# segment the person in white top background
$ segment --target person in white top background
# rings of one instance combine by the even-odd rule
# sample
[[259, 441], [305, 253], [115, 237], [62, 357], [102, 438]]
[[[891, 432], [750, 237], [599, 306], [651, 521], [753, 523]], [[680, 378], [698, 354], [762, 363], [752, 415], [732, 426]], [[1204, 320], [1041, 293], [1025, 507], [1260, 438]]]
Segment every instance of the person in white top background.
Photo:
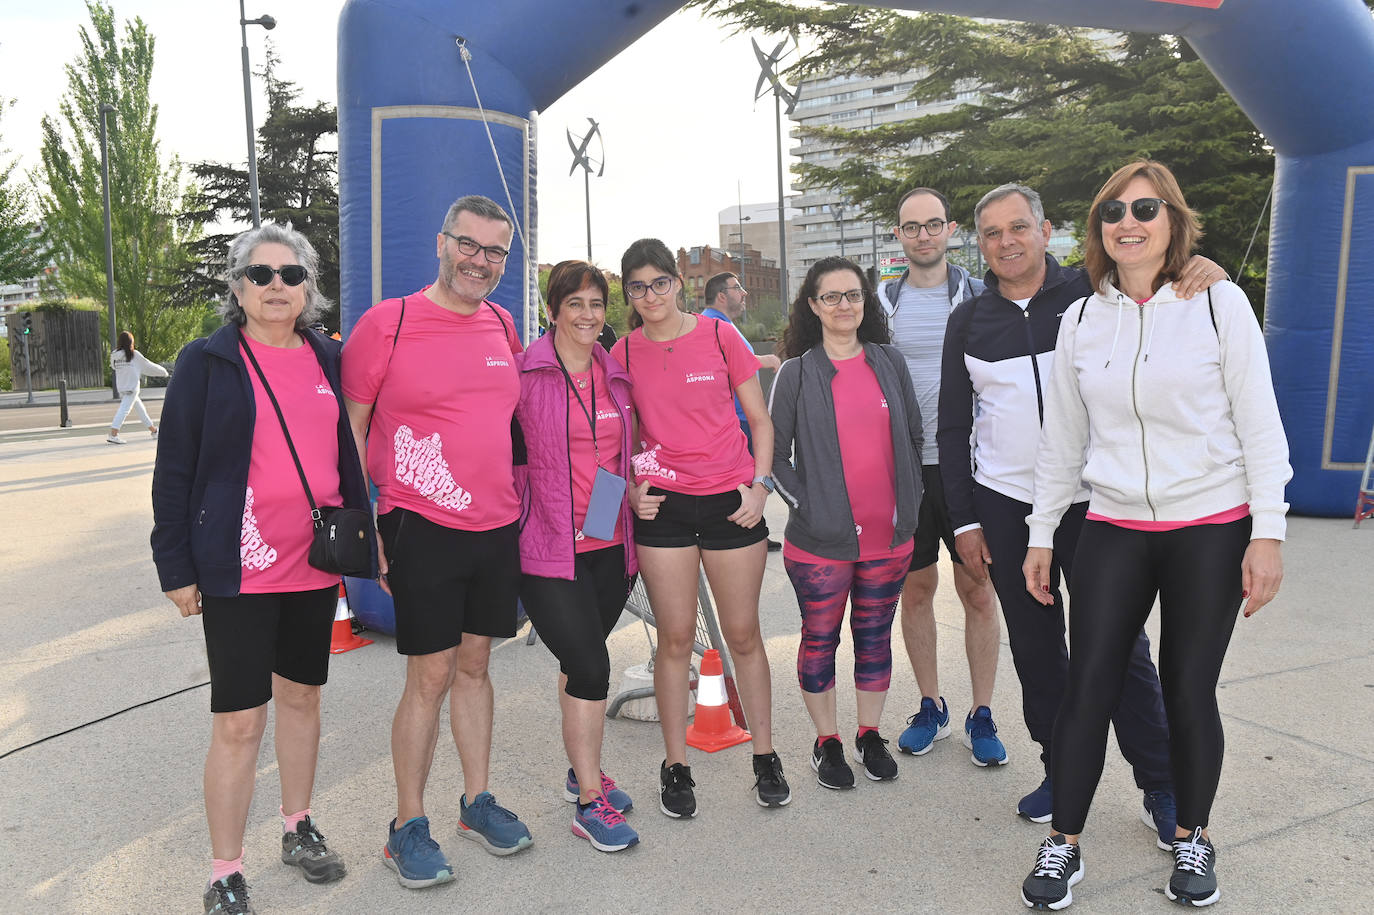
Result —
[[115, 387], [122, 399], [113, 419], [106, 441], [115, 444], [126, 444], [127, 440], [121, 437], [119, 433], [123, 422], [131, 410], [136, 410], [142, 422], [147, 426], [152, 437], [156, 438], [158, 430], [148, 413], [140, 397], [142, 376], [166, 377], [170, 374], [164, 367], [149, 360], [136, 350], [133, 335], [127, 331], [121, 331], [117, 339], [117, 346], [111, 355], [111, 366], [114, 371]]

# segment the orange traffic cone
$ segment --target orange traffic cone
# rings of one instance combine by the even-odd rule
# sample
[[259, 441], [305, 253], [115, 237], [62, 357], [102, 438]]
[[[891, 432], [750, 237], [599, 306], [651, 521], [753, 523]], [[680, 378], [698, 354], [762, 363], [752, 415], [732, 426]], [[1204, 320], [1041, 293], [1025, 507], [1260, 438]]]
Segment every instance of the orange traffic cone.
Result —
[[714, 752], [749, 741], [751, 735], [732, 721], [719, 652], [715, 649], [707, 649], [703, 658], [697, 692], [696, 710], [693, 723], [686, 730], [686, 741], [689, 746], [709, 752]]
[[352, 630], [352, 617], [347, 598], [346, 587], [340, 582], [338, 600], [335, 619], [333, 624], [330, 653], [337, 654], [372, 644], [372, 640], [359, 637]]

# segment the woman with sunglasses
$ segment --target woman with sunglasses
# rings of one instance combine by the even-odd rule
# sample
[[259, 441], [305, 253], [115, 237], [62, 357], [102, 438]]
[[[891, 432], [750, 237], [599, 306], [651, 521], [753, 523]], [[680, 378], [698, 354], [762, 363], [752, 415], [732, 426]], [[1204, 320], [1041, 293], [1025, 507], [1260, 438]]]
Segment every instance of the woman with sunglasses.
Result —
[[527, 464], [516, 466], [516, 485], [522, 504], [520, 543], [523, 605], [542, 640], [559, 661], [559, 696], [564, 744], [570, 764], [563, 796], [576, 804], [571, 830], [604, 853], [618, 851], [638, 843], [638, 835], [622, 816], [633, 803], [600, 768], [603, 730], [611, 667], [605, 642], [620, 616], [638, 567], [632, 543], [633, 517], [624, 493], [630, 472], [631, 423], [630, 378], [597, 341], [604, 325], [609, 286], [601, 270], [584, 261], [565, 261], [553, 266], [547, 285], [548, 332], [515, 358], [522, 378], [517, 413], [527, 452]]
[[1216, 698], [1219, 674], [1242, 601], [1247, 618], [1275, 597], [1282, 578], [1281, 543], [1285, 535], [1284, 487], [1291, 475], [1287, 445], [1274, 395], [1263, 337], [1246, 296], [1231, 282], [1216, 283], [1208, 293], [1182, 299], [1170, 290], [1202, 233], [1171, 171], [1155, 161], [1135, 161], [1115, 172], [1098, 193], [1089, 216], [1084, 259], [1095, 293], [1064, 314], [1046, 394], [1045, 421], [1035, 464], [1034, 499], [1024, 571], [1027, 590], [1041, 603], [1050, 604], [1049, 577], [1054, 532], [1081, 481], [1092, 492], [1073, 566], [1069, 679], [1052, 738], [1053, 823], [1021, 892], [1028, 907], [1066, 908], [1084, 871], [1078, 843], [1103, 766], [1107, 723], [1118, 698], [1132, 643], [1158, 596], [1161, 614], [1160, 677], [1171, 736], [1170, 755], [1177, 809], [1174, 867], [1164, 892], [1171, 900], [1202, 907], [1220, 898], [1208, 822], [1223, 763], [1223, 734]]
[[281, 786], [282, 862], [300, 868], [307, 881], [321, 883], [343, 878], [346, 866], [315, 825], [311, 805], [321, 727], [320, 696], [327, 674], [331, 634], [340, 579], [307, 563], [313, 530], [311, 508], [295, 457], [317, 505], [369, 509], [368, 496], [340, 392], [340, 344], [308, 328], [328, 303], [317, 286], [318, 257], [307, 238], [285, 225], [268, 224], [241, 234], [231, 243], [228, 260], [229, 292], [221, 309], [226, 326], [182, 349], [166, 395], [152, 489], [155, 526], [150, 540], [162, 588], [184, 617], [201, 616], [210, 671], [212, 728], [204, 775], [205, 803], [212, 850], [211, 876], [202, 896], [206, 912], [249, 911], [243, 841], [270, 699], [275, 702], [275, 746]]
[[[622, 284], [629, 303], [631, 331], [611, 351], [633, 380], [640, 452], [634, 455], [630, 497], [638, 519], [634, 534], [640, 570], [653, 607], [659, 639], [653, 680], [667, 756], [660, 767], [660, 810], [672, 818], [696, 816], [697, 807], [685, 743], [689, 665], [695, 640], [698, 571], [703, 565], [714, 596], [722, 633], [729, 649], [754, 748], [755, 800], [763, 807], [782, 807], [792, 798], [771, 739], [771, 681], [759, 621], [758, 606], [766, 555], [767, 526], [762, 515], [771, 488], [773, 433], [756, 374], [761, 364], [738, 333], [717, 320], [689, 314], [679, 305], [682, 284], [673, 255], [659, 239], [640, 239], [622, 257]], [[734, 396], [738, 396], [754, 436], [753, 457], [734, 411]]]
[[769, 405], [775, 433], [772, 473], [790, 510], [783, 548], [784, 565], [796, 593], [803, 624], [796, 666], [804, 701], [817, 731], [811, 765], [822, 788], [854, 788], [854, 773], [846, 761], [836, 716], [836, 658], [846, 606], [850, 604], [858, 726], [852, 755], [870, 781], [895, 780], [899, 770], [878, 730], [892, 671], [891, 628], [912, 555], [922, 489], [921, 468], [922, 420], [906, 360], [893, 345], [882, 306], [860, 270], [847, 259], [829, 256], [812, 265], [793, 304], [783, 343], [786, 359], [775, 380]]

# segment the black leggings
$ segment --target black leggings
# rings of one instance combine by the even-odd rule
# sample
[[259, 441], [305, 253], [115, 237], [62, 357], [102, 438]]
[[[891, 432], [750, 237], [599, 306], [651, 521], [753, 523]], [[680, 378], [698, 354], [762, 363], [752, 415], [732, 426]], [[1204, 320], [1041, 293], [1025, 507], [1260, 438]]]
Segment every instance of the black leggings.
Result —
[[575, 560], [575, 578], [571, 580], [522, 575], [521, 598], [533, 626], [560, 664], [560, 670], [568, 677], [565, 692], [572, 697], [589, 701], [605, 701], [609, 691], [610, 663], [605, 641], [620, 617], [634, 579], [626, 579], [624, 546], [616, 546], [578, 554]]
[[1241, 565], [1251, 532], [1250, 517], [1226, 524], [1193, 526], [1166, 532], [1139, 532], [1096, 521], [1085, 522], [1076, 553], [1071, 588], [1069, 685], [1053, 731], [1054, 830], [1072, 835], [1081, 833], [1103, 768], [1108, 720], [1118, 701], [1133, 645], [1158, 596], [1161, 608], [1160, 675], [1171, 738], [1170, 753], [1179, 825], [1187, 829], [1206, 827], [1220, 776], [1224, 747], [1223, 731], [1216, 699], [1216, 685], [1241, 602]]

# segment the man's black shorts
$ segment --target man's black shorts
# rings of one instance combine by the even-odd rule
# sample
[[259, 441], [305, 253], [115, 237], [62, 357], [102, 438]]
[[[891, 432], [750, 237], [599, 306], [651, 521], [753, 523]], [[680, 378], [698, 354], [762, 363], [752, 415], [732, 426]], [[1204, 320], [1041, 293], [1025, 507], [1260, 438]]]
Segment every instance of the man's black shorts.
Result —
[[914, 550], [909, 571], [916, 571], [932, 565], [938, 560], [939, 546], [942, 540], [953, 563], [962, 563], [955, 548], [954, 534], [946, 503], [939, 466], [935, 464], [922, 466], [923, 496], [918, 515]]
[[463, 531], [440, 525], [409, 509], [395, 508], [377, 519], [389, 567], [387, 580], [392, 591], [395, 612], [397, 651], [406, 655], [430, 654], [458, 646], [464, 633], [503, 639], [514, 635], [520, 579], [517, 522], [489, 531]]

